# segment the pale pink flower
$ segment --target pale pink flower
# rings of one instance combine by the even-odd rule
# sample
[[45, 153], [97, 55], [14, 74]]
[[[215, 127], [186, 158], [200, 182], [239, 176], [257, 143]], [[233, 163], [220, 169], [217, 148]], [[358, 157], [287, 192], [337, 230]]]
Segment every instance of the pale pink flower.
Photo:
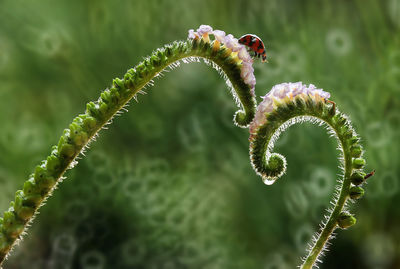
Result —
[[188, 38], [193, 39], [196, 37], [198, 37], [198, 35], [196, 31], [195, 33], [193, 29], [190, 29], [188, 32]]
[[242, 62], [241, 73], [241, 77], [245, 83], [249, 85], [251, 92], [252, 96], [255, 96], [255, 91], [256, 79], [254, 75], [253, 60], [249, 53], [244, 45], [240, 44], [236, 38], [231, 34], [226, 35], [225, 31], [217, 30], [213, 30], [212, 26], [205, 25], [201, 25], [196, 32], [192, 29], [189, 32], [188, 38], [193, 39], [197, 37], [201, 37], [205, 34], [213, 34], [216, 40], [217, 40], [227, 48], [231, 49], [233, 53], [234, 52], [238, 52], [237, 56]]
[[250, 55], [244, 46], [239, 50], [238, 55], [238, 57], [245, 62], [250, 62], [252, 63], [253, 61]]
[[219, 41], [220, 43], [224, 43], [226, 34], [225, 33], [224, 31], [218, 30], [214, 30], [213, 32], [215, 39]]
[[224, 41], [225, 46], [229, 48], [234, 52], [238, 51], [243, 47], [245, 47], [242, 44], [238, 43], [238, 39], [234, 38], [232, 34], [230, 34], [225, 37], [225, 43]]
[[318, 94], [321, 97], [325, 99], [329, 99], [330, 97], [330, 93], [328, 92], [326, 92], [320, 89], [317, 89], [313, 91], [312, 94], [314, 95]]
[[197, 33], [201, 36], [203, 36], [203, 34], [212, 34], [213, 30], [211, 26], [207, 25], [202, 25], [197, 29]]
[[250, 123], [249, 130], [251, 134], [255, 133], [258, 128], [266, 122], [266, 114], [272, 112], [273, 108], [273, 99], [267, 96], [265, 96], [262, 102], [258, 105], [256, 113], [254, 118], [252, 122]]
[[317, 88], [312, 84], [307, 86], [301, 82], [297, 82], [295, 83], [284, 83], [278, 84], [272, 87], [271, 91], [264, 96], [262, 102], [258, 105], [255, 116], [249, 127], [250, 133], [254, 134], [260, 126], [264, 125], [266, 121], [267, 114], [274, 110], [274, 101], [282, 101], [286, 97], [291, 98], [291, 99], [301, 94], [307, 95], [313, 98], [317, 95], [324, 99], [328, 99], [330, 97], [330, 93]]
[[289, 84], [285, 83], [283, 83], [273, 86], [273, 87], [269, 94], [270, 95], [273, 97], [280, 99], [282, 99], [287, 96], [290, 91]]
[[[304, 85], [300, 82], [295, 82], [297, 83], [289, 83], [289, 86], [291, 90], [291, 92], [293, 96], [293, 97], [299, 94], [303, 93], [303, 91], [306, 86]], [[312, 85], [311, 83], [310, 86]]]

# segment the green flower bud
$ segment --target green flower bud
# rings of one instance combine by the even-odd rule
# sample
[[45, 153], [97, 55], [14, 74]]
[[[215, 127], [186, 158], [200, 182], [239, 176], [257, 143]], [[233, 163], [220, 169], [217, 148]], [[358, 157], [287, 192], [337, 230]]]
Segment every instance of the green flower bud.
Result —
[[119, 90], [121, 90], [125, 89], [124, 81], [119, 78], [115, 78], [113, 81], [113, 86]]
[[42, 189], [40, 188], [39, 184], [37, 184], [33, 178], [31, 178], [25, 182], [23, 187], [23, 191], [24, 195], [20, 197], [23, 198], [23, 205], [30, 206], [36, 206], [41, 202], [43, 198], [41, 194], [42, 193]]
[[346, 125], [341, 128], [342, 134], [342, 135], [346, 140], [347, 141], [351, 138], [353, 137], [353, 132], [351, 128], [349, 127], [351, 126]]
[[45, 167], [46, 166], [39, 165], [35, 167], [34, 177], [35, 183], [37, 183], [43, 179], [44, 178], [48, 176], [48, 172]]
[[24, 195], [23, 191], [20, 190], [16, 192], [15, 199], [14, 207], [15, 213], [20, 219], [25, 221], [32, 217], [34, 213], [35, 209], [35, 208], [27, 206], [24, 205]]
[[311, 98], [306, 98], [305, 101], [306, 106], [309, 111], [314, 111], [315, 103], [313, 99]]
[[353, 145], [350, 150], [351, 150], [351, 154], [353, 158], [359, 158], [362, 154], [363, 149], [362, 148], [361, 146], [357, 144], [358, 145]]
[[138, 64], [135, 68], [137, 72], [139, 78], [144, 78], [146, 74], [146, 67], [144, 63], [145, 62], [140, 62], [142, 63]]
[[350, 213], [346, 212], [341, 212], [338, 218], [337, 222], [339, 227], [343, 229], [346, 229], [356, 224], [356, 218], [351, 215]]
[[[173, 54], [173, 49], [172, 45], [166, 45], [165, 48], [165, 53], [166, 57], [171, 57]], [[197, 41], [195, 40], [193, 40], [192, 47], [193, 45], [193, 49], [197, 48], [196, 47]]]
[[302, 111], [304, 110], [306, 105], [304, 99], [299, 95], [295, 97], [295, 101], [297, 108], [298, 111]]
[[73, 136], [73, 141], [77, 146], [81, 146], [85, 144], [86, 142], [87, 144], [88, 138], [88, 137], [87, 133], [82, 131], [82, 132], [79, 133]]
[[28, 206], [21, 206], [17, 211], [16, 209], [16, 214], [17, 214], [19, 218], [25, 221], [30, 219], [34, 214], [35, 212], [35, 208]]
[[41, 194], [43, 194], [43, 192], [47, 192], [48, 191], [55, 185], [56, 181], [53, 176], [48, 175], [47, 176], [43, 176], [43, 177], [36, 181], [36, 183], [39, 187], [41, 191], [40, 195]]
[[111, 101], [111, 95], [109, 90], [106, 90], [102, 92], [100, 96], [103, 103], [109, 104]]
[[334, 120], [337, 124], [337, 125], [341, 126], [346, 125], [347, 120], [343, 115], [339, 114], [338, 114], [333, 118]]
[[363, 183], [364, 181], [364, 179], [366, 175], [364, 172], [360, 171], [354, 171], [351, 176], [350, 178], [351, 182], [355, 185], [359, 185]]
[[75, 122], [74, 122], [70, 124], [70, 135], [71, 143], [75, 144], [77, 146], [81, 146], [86, 143], [88, 138], [87, 133], [83, 131], [82, 125]]
[[49, 173], [53, 174], [58, 173], [61, 167], [61, 162], [59, 157], [54, 155], [51, 155], [47, 157], [46, 167], [49, 172]]
[[99, 111], [103, 117], [106, 116], [109, 110], [109, 106], [106, 103], [102, 102], [99, 105]]
[[360, 141], [360, 138], [357, 136], [353, 136], [352, 138], [348, 139], [349, 145], [358, 145]]
[[89, 102], [86, 106], [86, 113], [91, 116], [97, 119], [100, 118], [99, 107], [99, 105], [93, 102]]
[[152, 72], [153, 72], [155, 68], [153, 64], [151, 62], [151, 57], [146, 57], [143, 62], [144, 62], [145, 68], [146, 66], [145, 72], [146, 70], [146, 75], [147, 75]]
[[356, 158], [354, 159], [353, 160], [353, 168], [358, 169], [360, 169], [364, 167], [365, 163], [365, 159], [361, 158]]
[[156, 57], [158, 56], [153, 54], [150, 58], [151, 63], [153, 66], [158, 67], [161, 65], [161, 61], [160, 58]]
[[64, 143], [61, 147], [60, 149], [59, 147], [59, 152], [60, 156], [61, 156], [68, 159], [72, 158], [75, 154], [76, 151], [75, 146], [67, 143]]
[[23, 192], [26, 194], [39, 194], [41, 193], [41, 189], [40, 188], [36, 183], [34, 178], [29, 178], [24, 184], [23, 188]]
[[360, 199], [364, 194], [364, 189], [358, 186], [354, 186], [350, 188], [350, 190], [349, 195], [351, 199]]
[[157, 49], [155, 53], [155, 55], [158, 57], [159, 61], [160, 66], [161, 64], [165, 64], [167, 60], [167, 58], [165, 54], [165, 49], [161, 48], [162, 49]]
[[334, 117], [336, 113], [336, 109], [334, 105], [333, 105], [331, 106], [330, 107], [328, 112], [328, 116], [331, 118]]
[[315, 112], [319, 114], [322, 114], [324, 106], [325, 105], [321, 102], [316, 102], [315, 105]]
[[[2, 257], [1, 253], [4, 253], [8, 251], [11, 247], [11, 245], [9, 239], [5, 236], [7, 235], [3, 234], [0, 230], [0, 261], [3, 256], [4, 258], [4, 254]], [[2, 218], [0, 218], [0, 225], [2, 225]]]
[[14, 238], [18, 236], [23, 230], [24, 228], [24, 224], [15, 214], [13, 210], [9, 210], [9, 211], [4, 212], [3, 221], [3, 232], [6, 236], [10, 238]]
[[95, 118], [85, 114], [85, 117], [83, 119], [83, 127], [86, 131], [87, 132], [91, 131], [92, 130], [96, 127], [97, 123], [97, 120]]
[[110, 89], [110, 100], [113, 105], [119, 104], [121, 97], [121, 95], [116, 88], [114, 88], [114, 87]]
[[5, 213], [4, 211], [3, 220], [3, 227], [6, 228], [7, 228], [15, 222], [15, 216], [13, 211], [6, 211]]
[[31, 193], [33, 194], [25, 194], [24, 197], [23, 205], [25, 206], [32, 207], [37, 207], [43, 199], [42, 195], [41, 194], [37, 194]]

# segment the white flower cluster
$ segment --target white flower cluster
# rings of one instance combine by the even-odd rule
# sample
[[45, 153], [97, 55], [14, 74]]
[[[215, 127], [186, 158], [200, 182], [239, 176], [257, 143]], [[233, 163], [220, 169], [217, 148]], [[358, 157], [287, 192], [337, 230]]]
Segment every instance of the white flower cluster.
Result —
[[218, 30], [213, 30], [211, 26], [205, 25], [201, 25], [195, 32], [192, 28], [188, 31], [189, 33], [188, 38], [191, 39], [199, 38], [203, 37], [205, 40], [209, 40], [209, 36], [210, 34], [214, 35], [215, 39], [228, 48], [232, 50], [232, 52], [237, 53], [237, 57], [242, 61], [241, 76], [245, 83], [249, 85], [251, 89], [251, 94], [255, 97], [255, 88], [256, 80], [254, 75], [253, 60], [247, 50], [245, 46], [239, 43], [237, 38], [236, 38], [231, 34], [226, 35], [224, 31]]
[[273, 111], [275, 102], [282, 102], [285, 97], [291, 99], [299, 95], [303, 95], [312, 97], [316, 98], [329, 99], [330, 97], [330, 93], [326, 92], [321, 89], [317, 89], [313, 84], [307, 86], [299, 82], [294, 83], [284, 83], [273, 86], [270, 92], [263, 97], [263, 101], [258, 105], [256, 113], [254, 118], [250, 125], [250, 133], [252, 134], [262, 125], [266, 122], [266, 114]]

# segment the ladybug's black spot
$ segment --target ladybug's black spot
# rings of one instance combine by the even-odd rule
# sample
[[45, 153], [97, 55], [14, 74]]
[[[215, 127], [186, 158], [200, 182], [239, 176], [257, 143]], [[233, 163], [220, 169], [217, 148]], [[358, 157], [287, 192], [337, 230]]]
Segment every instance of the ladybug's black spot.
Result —
[[249, 46], [251, 42], [251, 37], [252, 36], [248, 35], [244, 38], [246, 38], [246, 45], [248, 45]]
[[261, 51], [261, 49], [263, 53], [264, 49], [264, 46], [262, 42], [260, 41], [258, 48], [258, 51]]

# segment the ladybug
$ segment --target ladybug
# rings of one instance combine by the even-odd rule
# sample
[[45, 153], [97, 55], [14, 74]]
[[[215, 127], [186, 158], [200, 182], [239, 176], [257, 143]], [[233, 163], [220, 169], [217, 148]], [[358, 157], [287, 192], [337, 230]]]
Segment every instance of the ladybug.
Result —
[[254, 57], [258, 57], [262, 56], [262, 60], [263, 62], [267, 61], [266, 58], [267, 58], [264, 44], [260, 38], [255, 35], [251, 34], [246, 34], [239, 38], [238, 42], [248, 47], [253, 51], [255, 52]]

